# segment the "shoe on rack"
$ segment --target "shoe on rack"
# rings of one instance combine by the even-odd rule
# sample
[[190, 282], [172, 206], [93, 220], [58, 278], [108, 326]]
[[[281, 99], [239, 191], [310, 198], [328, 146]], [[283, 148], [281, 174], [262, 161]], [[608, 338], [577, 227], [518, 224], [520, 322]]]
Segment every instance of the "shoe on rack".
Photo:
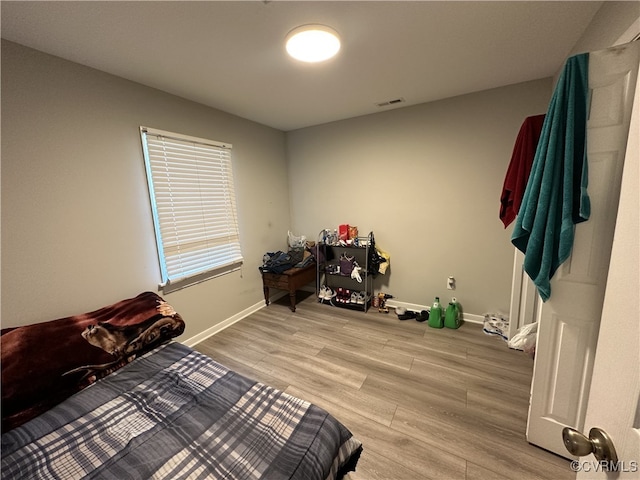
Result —
[[349, 303], [351, 294], [351, 290], [344, 288], [340, 288], [337, 290], [339, 290], [337, 299], [339, 303], [345, 304]]
[[358, 304], [359, 302], [358, 300], [360, 293], [355, 291], [351, 294], [350, 298], [350, 302], [348, 303], [354, 304]]
[[327, 287], [324, 285], [323, 284], [320, 288], [318, 295], [318, 299], [321, 301], [326, 299], [326, 291]]
[[366, 302], [366, 293], [362, 291], [360, 292], [358, 292], [357, 296], [356, 303], [360, 305], [364, 305]]
[[342, 304], [346, 303], [345, 300], [346, 294], [345, 289], [341, 288], [339, 288], [338, 287], [337, 292], [338, 290], [336, 300], [337, 302]]
[[328, 301], [332, 299], [331, 298], [335, 297], [336, 293], [329, 287], [324, 285], [322, 285], [318, 296], [319, 299]]

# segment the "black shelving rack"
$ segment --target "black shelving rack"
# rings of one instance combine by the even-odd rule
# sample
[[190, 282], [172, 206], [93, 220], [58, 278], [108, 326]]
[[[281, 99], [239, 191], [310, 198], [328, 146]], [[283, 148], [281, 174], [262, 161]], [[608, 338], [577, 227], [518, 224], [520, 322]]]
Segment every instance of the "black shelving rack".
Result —
[[[373, 278], [369, 273], [369, 250], [372, 244], [373, 232], [366, 236], [359, 236], [350, 243], [342, 241], [332, 242], [327, 242], [324, 229], [318, 236], [318, 246], [319, 258], [317, 258], [317, 273], [316, 292], [319, 302], [328, 305], [366, 312], [371, 304], [373, 292]], [[339, 271], [340, 259], [343, 254], [353, 258], [360, 268], [361, 283], [356, 279]], [[329, 298], [322, 298], [321, 293], [325, 292], [328, 287], [334, 295]], [[355, 292], [355, 301], [350, 301]], [[349, 298], [346, 303], [343, 298]], [[342, 291], [342, 296], [338, 293]]]

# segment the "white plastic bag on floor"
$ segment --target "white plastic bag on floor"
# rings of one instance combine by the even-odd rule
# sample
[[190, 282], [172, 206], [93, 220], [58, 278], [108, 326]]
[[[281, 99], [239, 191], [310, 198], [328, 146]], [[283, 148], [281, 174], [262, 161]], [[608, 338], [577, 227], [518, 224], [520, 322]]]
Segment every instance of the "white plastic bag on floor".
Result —
[[535, 351], [537, 331], [537, 322], [536, 322], [520, 327], [512, 338], [508, 340], [508, 347], [514, 349], [524, 351], [532, 355]]

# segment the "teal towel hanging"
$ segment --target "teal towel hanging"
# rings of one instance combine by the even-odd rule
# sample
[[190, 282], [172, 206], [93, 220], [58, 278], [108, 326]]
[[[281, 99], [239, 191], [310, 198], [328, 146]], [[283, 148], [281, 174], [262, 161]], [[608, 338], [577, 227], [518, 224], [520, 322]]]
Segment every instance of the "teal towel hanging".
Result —
[[511, 239], [513, 245], [525, 254], [524, 269], [534, 282], [544, 302], [551, 296], [550, 280], [560, 265], [569, 257], [573, 245], [575, 224], [585, 221], [590, 217], [590, 203], [587, 191], [588, 175], [586, 148], [586, 133], [588, 94], [588, 53], [572, 56], [567, 61], [554, 92], [546, 115], [531, 171]]

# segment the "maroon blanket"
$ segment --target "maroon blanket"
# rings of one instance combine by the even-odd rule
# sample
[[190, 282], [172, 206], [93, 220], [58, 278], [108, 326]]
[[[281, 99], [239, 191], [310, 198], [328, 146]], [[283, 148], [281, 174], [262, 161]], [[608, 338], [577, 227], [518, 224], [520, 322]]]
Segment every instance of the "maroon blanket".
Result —
[[21, 327], [2, 329], [1, 334], [2, 398], [2, 432], [7, 431], [33, 418], [99, 379], [120, 368], [138, 356], [183, 333], [185, 325], [181, 317], [161, 297], [151, 292], [145, 292], [134, 298], [125, 300], [89, 313]]

